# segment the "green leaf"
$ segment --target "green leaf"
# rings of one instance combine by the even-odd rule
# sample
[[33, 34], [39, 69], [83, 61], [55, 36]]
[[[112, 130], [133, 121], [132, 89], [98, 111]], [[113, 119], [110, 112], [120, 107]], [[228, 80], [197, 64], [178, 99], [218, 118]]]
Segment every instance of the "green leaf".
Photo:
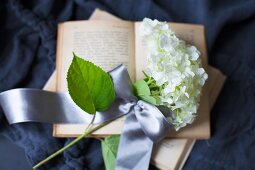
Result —
[[110, 136], [101, 141], [102, 151], [104, 162], [106, 170], [114, 170], [116, 157], [117, 155], [118, 147], [120, 139], [120, 135], [112, 135], [114, 136]]
[[114, 87], [112, 80], [109, 74], [104, 71], [99, 67], [90, 62], [83, 59], [73, 54], [74, 56], [71, 64], [68, 70], [67, 76], [68, 90], [70, 95], [73, 100], [81, 109], [90, 114], [95, 114], [97, 110], [101, 112], [106, 110], [110, 107], [113, 102], [115, 98], [115, 94]]
[[147, 102], [153, 105], [154, 105], [158, 104], [156, 103], [156, 99], [155, 98], [151, 96], [151, 93], [149, 87], [145, 81], [143, 80], [138, 80], [140, 81], [135, 82], [133, 86], [134, 86], [135, 94], [138, 98]]

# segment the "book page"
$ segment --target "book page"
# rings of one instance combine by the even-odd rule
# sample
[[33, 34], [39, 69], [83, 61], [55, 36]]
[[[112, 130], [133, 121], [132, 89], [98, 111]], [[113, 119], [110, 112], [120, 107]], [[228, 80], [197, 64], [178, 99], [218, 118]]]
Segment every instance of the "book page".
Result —
[[195, 140], [189, 139], [164, 139], [158, 143], [154, 146], [152, 154], [151, 163], [157, 167], [162, 170], [174, 170], [181, 169], [191, 150], [195, 142]]
[[73, 52], [79, 56], [94, 63], [99, 66], [106, 71], [110, 71], [112, 69], [116, 67], [120, 64], [124, 64], [128, 69], [131, 78], [133, 81], [135, 76], [134, 59], [134, 28], [133, 23], [121, 21], [122, 22], [114, 21], [73, 21], [59, 24], [58, 33], [57, 61], [57, 69], [58, 73], [57, 80], [58, 78], [57, 90], [63, 92], [67, 91], [67, 84], [66, 79], [67, 71], [71, 63], [72, 59]]
[[99, 9], [95, 9], [93, 13], [91, 15], [89, 19], [90, 20], [103, 20], [107, 21], [105, 20], [116, 21], [121, 21], [121, 19], [105, 11]]
[[[209, 112], [208, 93], [209, 89], [207, 88], [208, 84], [207, 82], [203, 92], [203, 94], [199, 110], [199, 115], [197, 119], [193, 124], [186, 127], [177, 132], [173, 130], [169, 135], [169, 137], [177, 137], [184, 138], [182, 137], [193, 138], [200, 138], [202, 139], [210, 137], [210, 127]], [[175, 31], [180, 38], [185, 40], [190, 44], [197, 46], [201, 53], [202, 53], [203, 61], [204, 66], [207, 71], [209, 75], [209, 81], [211, 73], [207, 70], [207, 59], [205, 43], [204, 31], [204, 27], [200, 25], [184, 24], [170, 23], [171, 28]], [[75, 124], [63, 124], [55, 127], [58, 127], [54, 129], [54, 135], [58, 137], [75, 137], [82, 133], [86, 127], [85, 125]], [[122, 117], [103, 128], [94, 133], [94, 135], [99, 136], [107, 136], [113, 134], [119, 134], [121, 131], [125, 117]], [[145, 55], [141, 49], [145, 48], [141, 45], [139, 45], [139, 37], [136, 37], [136, 63], [136, 78], [139, 79], [141, 78], [141, 70], [143, 69], [145, 61]], [[97, 14], [93, 16], [98, 17], [104, 18], [104, 15]], [[136, 30], [138, 24], [136, 22]], [[109, 19], [109, 13], [107, 18]], [[221, 89], [220, 88], [215, 90]]]

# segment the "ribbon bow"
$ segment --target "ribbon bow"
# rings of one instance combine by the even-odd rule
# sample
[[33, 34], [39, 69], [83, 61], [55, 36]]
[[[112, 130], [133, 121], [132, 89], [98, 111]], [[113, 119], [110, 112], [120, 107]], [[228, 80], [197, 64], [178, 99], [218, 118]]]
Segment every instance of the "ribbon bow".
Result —
[[[133, 92], [133, 86], [126, 68], [122, 65], [121, 65], [109, 72], [113, 80], [116, 95], [116, 99], [110, 108], [104, 112], [97, 112], [94, 123], [102, 123], [119, 117], [127, 114], [122, 133], [118, 150], [115, 168], [117, 170], [139, 170], [148, 169], [154, 141], [156, 142], [165, 137], [171, 127], [161, 112], [164, 108], [159, 109], [156, 107], [141, 100], [137, 99]], [[36, 122], [59, 123], [82, 123], [87, 124], [91, 122], [92, 116], [83, 112], [78, 106], [76, 106], [68, 94], [62, 93], [49, 92], [35, 89], [15, 89], [0, 93], [0, 105], [2, 108], [9, 123], [10, 124], [25, 122]], [[172, 115], [171, 111], [167, 109], [168, 110], [163, 112], [169, 116]]]

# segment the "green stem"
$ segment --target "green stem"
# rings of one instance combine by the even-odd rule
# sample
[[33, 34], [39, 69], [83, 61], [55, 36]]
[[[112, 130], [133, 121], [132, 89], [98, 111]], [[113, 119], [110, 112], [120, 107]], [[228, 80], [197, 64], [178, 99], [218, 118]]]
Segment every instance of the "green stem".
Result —
[[153, 84], [149, 84], [151, 85], [148, 85], [150, 89], [153, 88], [158, 88], [158, 86]]
[[36, 169], [52, 159], [62, 153], [66, 150], [74, 145], [82, 139], [87, 137], [91, 135], [94, 132], [99, 129], [103, 127], [112, 121], [112, 120], [105, 122], [97, 126], [96, 127], [89, 130], [87, 130], [81, 135], [65, 146], [48, 157], [37, 164], [32, 168], [35, 169]]
[[156, 96], [160, 95], [161, 92], [160, 89], [157, 91], [153, 91], [153, 95], [151, 96]]
[[92, 127], [92, 126], [94, 122], [96, 114], [94, 114], [92, 120], [91, 121], [85, 130], [84, 134], [85, 133]]

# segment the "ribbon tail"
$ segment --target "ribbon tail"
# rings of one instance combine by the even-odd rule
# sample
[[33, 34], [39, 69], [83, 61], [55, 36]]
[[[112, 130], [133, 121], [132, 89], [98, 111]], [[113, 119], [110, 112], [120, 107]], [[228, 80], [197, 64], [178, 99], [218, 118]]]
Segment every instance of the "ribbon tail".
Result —
[[119, 145], [118, 150], [116, 162], [115, 166], [115, 170], [147, 170], [149, 166], [152, 151], [153, 145], [153, 141], [146, 136], [141, 127], [139, 122], [138, 121], [134, 112], [133, 110], [132, 112], [128, 114], [125, 121], [124, 126]]
[[[69, 124], [67, 123], [75, 124], [79, 123], [86, 124], [90, 123], [92, 119], [92, 115], [86, 113], [77, 106], [72, 100], [70, 96], [66, 93], [61, 93], [49, 92], [37, 89], [15, 89], [0, 93], [0, 110], [3, 110], [5, 116], [10, 124], [26, 122], [56, 123]], [[94, 122], [97, 123], [102, 123], [111, 120], [115, 119], [129, 112], [129, 109], [132, 104], [126, 102], [120, 98], [116, 98], [116, 99], [112, 105], [107, 111], [103, 112], [98, 112]]]

